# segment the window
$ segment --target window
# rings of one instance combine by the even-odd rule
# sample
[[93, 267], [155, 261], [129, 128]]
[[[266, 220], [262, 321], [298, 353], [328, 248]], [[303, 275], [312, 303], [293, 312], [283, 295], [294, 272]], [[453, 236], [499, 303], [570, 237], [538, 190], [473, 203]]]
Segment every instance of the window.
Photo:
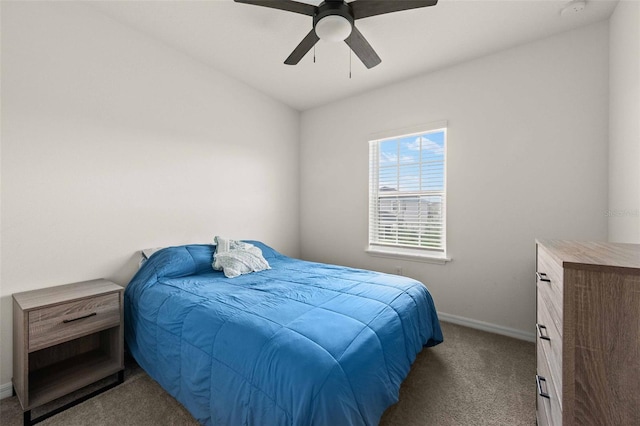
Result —
[[446, 125], [419, 132], [369, 141], [370, 167], [369, 183], [370, 189], [369, 214], [369, 252], [446, 259]]

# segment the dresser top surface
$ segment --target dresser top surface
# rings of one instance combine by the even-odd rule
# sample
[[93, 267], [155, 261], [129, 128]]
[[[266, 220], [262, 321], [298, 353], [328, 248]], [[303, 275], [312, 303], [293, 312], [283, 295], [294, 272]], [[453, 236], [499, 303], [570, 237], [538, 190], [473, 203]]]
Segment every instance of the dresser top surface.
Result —
[[75, 283], [50, 287], [13, 294], [13, 298], [19, 305], [23, 311], [34, 309], [66, 302], [73, 300], [87, 298], [107, 293], [123, 291], [124, 288], [110, 281], [103, 279], [94, 280]]
[[579, 265], [586, 265], [607, 267], [640, 269], [640, 244], [611, 243], [605, 242], [589, 242], [543, 239], [537, 239], [536, 242], [540, 245], [544, 246], [549, 252], [553, 256], [564, 266]]

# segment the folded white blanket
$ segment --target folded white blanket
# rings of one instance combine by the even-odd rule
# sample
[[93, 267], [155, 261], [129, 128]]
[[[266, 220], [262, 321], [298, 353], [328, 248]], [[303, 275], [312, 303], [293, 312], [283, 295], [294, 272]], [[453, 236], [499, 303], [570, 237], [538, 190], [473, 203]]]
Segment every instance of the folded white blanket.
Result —
[[231, 278], [244, 274], [270, 269], [270, 266], [267, 261], [262, 255], [262, 251], [257, 247], [251, 244], [233, 240], [226, 239], [216, 236], [215, 241], [217, 246], [212, 267], [217, 270], [222, 269], [226, 277]]

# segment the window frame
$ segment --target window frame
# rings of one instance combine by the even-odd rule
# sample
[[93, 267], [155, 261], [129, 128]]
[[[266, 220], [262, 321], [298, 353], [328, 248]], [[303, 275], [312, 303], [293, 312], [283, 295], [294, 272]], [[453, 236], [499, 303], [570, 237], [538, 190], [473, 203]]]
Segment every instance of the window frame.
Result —
[[[368, 138], [368, 174], [369, 199], [367, 206], [367, 244], [365, 252], [370, 255], [378, 257], [385, 257], [432, 263], [443, 264], [451, 260], [448, 255], [447, 234], [447, 201], [448, 196], [447, 185], [448, 141], [448, 124], [445, 120], [412, 127], [371, 134]], [[379, 189], [375, 190], [371, 187], [374, 183], [372, 165], [372, 144], [377, 143], [379, 148], [380, 142], [437, 132], [441, 130], [444, 134], [443, 148], [444, 152], [443, 168], [442, 211], [442, 222], [443, 236], [441, 242], [442, 250], [431, 250], [427, 248], [397, 246], [392, 244], [384, 245], [372, 243], [372, 205], [378, 197]], [[378, 157], [376, 166], [379, 173], [380, 167], [380, 161]]]

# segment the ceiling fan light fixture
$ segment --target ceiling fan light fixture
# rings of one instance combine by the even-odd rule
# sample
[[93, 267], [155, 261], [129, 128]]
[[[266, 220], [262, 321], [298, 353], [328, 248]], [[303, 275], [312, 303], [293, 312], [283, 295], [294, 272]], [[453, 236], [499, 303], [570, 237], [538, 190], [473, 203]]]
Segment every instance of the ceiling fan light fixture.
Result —
[[343, 41], [352, 33], [352, 24], [348, 19], [340, 15], [335, 14], [326, 16], [321, 19], [316, 23], [315, 28], [316, 35], [322, 40], [335, 42], [336, 41]]

